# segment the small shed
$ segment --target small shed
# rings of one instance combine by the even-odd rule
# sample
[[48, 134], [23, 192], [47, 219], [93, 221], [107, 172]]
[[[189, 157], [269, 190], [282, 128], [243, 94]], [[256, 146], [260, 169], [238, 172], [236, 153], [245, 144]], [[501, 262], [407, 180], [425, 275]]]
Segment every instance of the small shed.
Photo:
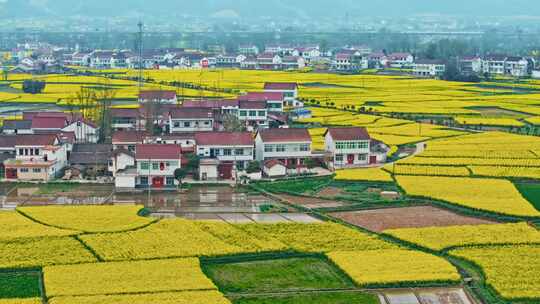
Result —
[[283, 177], [287, 175], [287, 168], [285, 164], [278, 160], [273, 159], [265, 162], [264, 165], [263, 171], [266, 176], [272, 178], [279, 177]]
[[201, 159], [199, 165], [199, 180], [204, 181], [214, 181], [218, 179], [218, 171], [219, 161], [215, 159]]

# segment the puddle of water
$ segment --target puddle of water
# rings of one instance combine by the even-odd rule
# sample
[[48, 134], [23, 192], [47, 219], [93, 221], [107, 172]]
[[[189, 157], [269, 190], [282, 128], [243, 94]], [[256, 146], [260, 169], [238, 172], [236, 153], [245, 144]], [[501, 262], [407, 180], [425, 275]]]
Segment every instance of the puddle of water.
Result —
[[475, 304], [462, 288], [433, 288], [431, 289], [394, 290], [380, 290], [378, 296], [381, 304], [386, 304]]

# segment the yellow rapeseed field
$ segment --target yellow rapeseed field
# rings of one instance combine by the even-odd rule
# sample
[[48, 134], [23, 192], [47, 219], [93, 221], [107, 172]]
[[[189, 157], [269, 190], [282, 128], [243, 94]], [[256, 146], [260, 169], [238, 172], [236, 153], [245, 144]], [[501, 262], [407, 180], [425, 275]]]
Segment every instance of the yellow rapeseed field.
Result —
[[145, 261], [100, 263], [44, 267], [44, 281], [48, 297], [67, 296], [80, 296], [133, 293], [185, 291], [196, 290], [212, 290], [216, 288], [212, 281], [206, 277], [200, 268], [199, 260], [194, 258], [186, 259], [157, 260]]
[[517, 246], [502, 246], [457, 249], [450, 251], [450, 254], [464, 258], [473, 262], [481, 266], [487, 278], [487, 283], [491, 285], [501, 296], [514, 302], [522, 302], [518, 299], [526, 299], [531, 301], [527, 303], [537, 303], [540, 299], [540, 290], [538, 280], [538, 275], [540, 272], [540, 246]]
[[417, 284], [423, 282], [457, 282], [461, 279], [455, 267], [445, 260], [439, 257], [416, 251], [404, 250], [371, 250], [369, 251], [357, 251], [333, 252], [327, 253], [327, 256], [353, 279], [359, 286], [402, 284], [406, 283], [411, 284]]
[[466, 178], [454, 177], [412, 176], [396, 176], [397, 183], [410, 195], [428, 197], [475, 209], [490, 211], [503, 214], [535, 217], [540, 216], [540, 212], [533, 207], [528, 201], [524, 199], [514, 185], [509, 181], [498, 179]]
[[384, 232], [400, 239], [436, 250], [440, 250], [451, 247], [460, 246], [495, 244], [529, 244], [536, 243], [540, 244], [540, 231], [530, 226], [526, 223], [511, 223], [509, 224], [477, 225], [470, 225], [443, 227], [411, 228], [386, 230]]
[[265, 225], [257, 224], [240, 225], [242, 229], [254, 235], [258, 236], [274, 238], [285, 244], [291, 249], [302, 252], [322, 252], [337, 251], [360, 250], [368, 250], [398, 248], [394, 244], [384, 241], [378, 237], [366, 234], [343, 226], [335, 223], [327, 222], [314, 224], [292, 224], [288, 223], [270, 224]]
[[87, 232], [110, 232], [128, 230], [138, 228], [147, 225], [155, 220], [138, 216], [137, 213], [143, 207], [134, 205], [117, 205], [113, 206], [103, 205], [97, 206], [55, 206], [33, 207], [22, 207], [18, 208], [19, 211], [42, 223], [56, 227]]
[[439, 176], [469, 176], [470, 174], [469, 170], [465, 166], [460, 167], [448, 166], [433, 166], [425, 165], [427, 166], [404, 165], [400, 163], [395, 165], [388, 165], [384, 167], [393, 174], [400, 175], [416, 175]]
[[78, 232], [49, 227], [39, 224], [29, 219], [14, 211], [0, 211], [0, 227], [3, 227], [0, 231], [0, 241], [4, 241], [9, 240], [25, 238], [34, 238], [48, 236], [63, 236], [75, 234]]
[[390, 182], [394, 182], [390, 174], [381, 168], [368, 168], [366, 169], [349, 169], [337, 170], [335, 179], [338, 180], [361, 181], [375, 181]]
[[[228, 304], [232, 303], [224, 297], [219, 291], [186, 291], [184, 292], [152, 293], [148, 294], [120, 295], [105, 295], [93, 296], [71, 297], [55, 297], [48, 302], [51, 304], [127, 304], [146, 304], [150, 303], [155, 304]], [[7, 302], [6, 304], [20, 304], [17, 302]], [[5, 304], [1, 300], [0, 304]], [[27, 304], [34, 303], [34, 302], [30, 302]], [[42, 302], [35, 302], [37, 304]]]
[[89, 262], [95, 262], [96, 259], [81, 243], [70, 237], [42, 237], [35, 239], [26, 239], [3, 242], [0, 242], [0, 268], [20, 268], [37, 267], [49, 265], [67, 264], [71, 264]]
[[38, 298], [24, 298], [26, 299], [20, 298], [22, 299], [0, 299], [0, 304], [43, 304], [42, 299]]

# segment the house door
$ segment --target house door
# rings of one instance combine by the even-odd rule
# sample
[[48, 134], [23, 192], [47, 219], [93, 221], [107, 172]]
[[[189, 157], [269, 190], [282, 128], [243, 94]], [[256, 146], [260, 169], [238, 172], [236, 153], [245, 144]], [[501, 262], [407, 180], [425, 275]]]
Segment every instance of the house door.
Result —
[[218, 173], [220, 178], [223, 179], [227, 180], [232, 179], [233, 162], [224, 162], [218, 166]]
[[370, 164], [376, 164], [377, 162], [377, 157], [375, 156], [370, 156]]
[[351, 154], [347, 155], [347, 162], [349, 165], [353, 165], [354, 163], [355, 156], [354, 154]]
[[162, 177], [154, 177], [152, 180], [152, 187], [157, 188], [162, 188], [164, 185], [164, 178]]

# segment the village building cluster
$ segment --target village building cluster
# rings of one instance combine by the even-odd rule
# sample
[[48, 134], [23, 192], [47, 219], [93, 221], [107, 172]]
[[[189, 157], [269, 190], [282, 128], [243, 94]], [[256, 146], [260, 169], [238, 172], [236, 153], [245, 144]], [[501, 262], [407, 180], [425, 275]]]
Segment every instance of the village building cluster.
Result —
[[[142, 90], [139, 95], [140, 108], [122, 109], [114, 108], [110, 110], [112, 134], [110, 141], [102, 141], [100, 127], [82, 117], [79, 113], [69, 113], [48, 111], [38, 112], [24, 112], [21, 120], [5, 120], [0, 141], [2, 172], [7, 181], [36, 181], [47, 182], [55, 179], [80, 180], [90, 177], [114, 182], [117, 188], [124, 189], [176, 187], [179, 182], [176, 170], [192, 166], [192, 160], [197, 159], [196, 167], [191, 174], [193, 179], [202, 182], [228, 181], [235, 182], [265, 178], [271, 179], [306, 174], [315, 174], [312, 169], [321, 168], [329, 173], [337, 168], [367, 166], [384, 163], [389, 149], [385, 144], [372, 139], [364, 128], [357, 127], [343, 128], [330, 128], [325, 135], [325, 150], [314, 151], [311, 137], [307, 129], [289, 127], [290, 117], [286, 109], [297, 109], [306, 111], [298, 98], [298, 85], [294, 83], [266, 83], [263, 92], [251, 92], [234, 99], [185, 101], [180, 104], [174, 91]], [[227, 123], [235, 122], [238, 130], [227, 130]]]
[[[151, 49], [143, 51], [141, 59], [138, 52], [129, 50], [67, 50], [44, 44], [22, 44], [17, 49], [0, 51], [0, 58], [8, 59], [16, 66], [13, 72], [57, 72], [71, 66], [87, 67], [93, 69], [113, 69], [138, 68], [140, 64], [145, 69], [169, 69], [232, 68], [258, 70], [300, 70], [307, 67], [319, 70], [325, 70], [343, 73], [353, 73], [369, 69], [380, 69], [400, 70], [418, 77], [439, 78], [443, 76], [449, 63], [442, 60], [419, 58], [413, 54], [405, 52], [388, 52], [384, 50], [373, 50], [368, 46], [346, 46], [324, 50], [318, 45], [303, 45], [271, 44], [261, 48], [253, 44], [239, 45], [235, 52], [226, 52], [224, 47], [215, 46], [206, 51], [179, 48]], [[540, 62], [532, 57], [493, 54], [484, 56], [464, 56], [456, 60], [457, 67], [463, 75], [507, 75], [515, 77], [540, 77]]]

